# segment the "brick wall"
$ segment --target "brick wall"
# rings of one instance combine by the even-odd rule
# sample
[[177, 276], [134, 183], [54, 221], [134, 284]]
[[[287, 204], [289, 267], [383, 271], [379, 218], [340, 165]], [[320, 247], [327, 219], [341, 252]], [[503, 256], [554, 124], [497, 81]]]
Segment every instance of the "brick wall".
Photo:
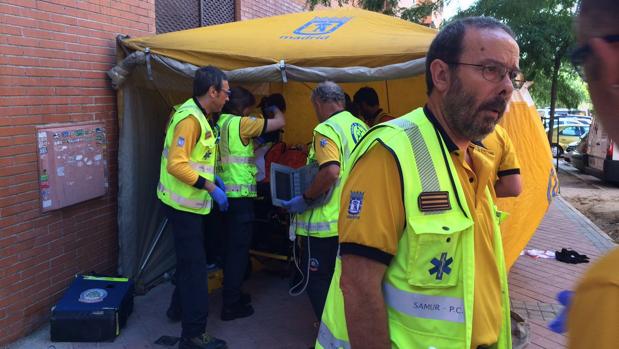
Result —
[[[115, 272], [117, 263], [117, 233], [116, 212], [118, 136], [115, 95], [104, 73], [115, 64], [115, 38], [118, 33], [141, 36], [155, 32], [154, 0], [61, 0], [45, 1], [23, 0], [1, 0], [0, 5], [0, 345], [8, 343], [30, 332], [47, 319], [51, 305], [58, 299], [76, 272]], [[46, 214], [39, 213], [39, 200], [35, 124], [104, 120], [107, 132], [110, 191], [106, 196]]]
[[282, 14], [305, 11], [305, 0], [289, 0], [285, 1], [277, 0], [240, 0], [240, 20], [273, 16]]

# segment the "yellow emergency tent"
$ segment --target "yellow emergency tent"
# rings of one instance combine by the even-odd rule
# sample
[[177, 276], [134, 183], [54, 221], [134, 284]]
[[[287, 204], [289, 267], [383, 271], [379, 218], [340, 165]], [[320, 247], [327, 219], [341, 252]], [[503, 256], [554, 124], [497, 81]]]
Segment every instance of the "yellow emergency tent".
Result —
[[501, 121], [501, 125], [506, 129], [515, 148], [521, 167], [521, 175], [523, 182], [523, 192], [516, 198], [503, 198], [497, 200], [497, 205], [501, 210], [509, 213], [508, 217], [501, 225], [506, 265], [509, 270], [529, 241], [542, 220], [553, 197], [557, 195], [558, 189], [558, 179], [552, 163], [552, 157], [546, 135], [531, 96], [525, 87], [518, 91], [514, 91], [509, 107]]
[[[371, 86], [378, 92], [381, 107], [393, 115], [401, 115], [425, 103], [425, 54], [437, 31], [393, 17], [353, 8], [345, 8], [292, 14], [225, 24], [141, 38], [119, 38], [119, 64], [107, 73], [118, 92], [119, 118], [120, 122], [118, 158], [119, 174], [118, 210], [120, 254], [119, 258], [120, 272], [136, 279], [138, 290], [147, 288], [158, 280], [162, 274], [174, 267], [173, 246], [155, 193], [166, 121], [172, 106], [190, 97], [193, 73], [199, 66], [214, 65], [225, 71], [231, 85], [243, 85], [259, 97], [276, 92], [283, 93], [287, 103], [285, 141], [289, 143], [305, 143], [311, 140], [311, 132], [317, 122], [308, 96], [315, 83], [329, 79], [338, 83], [352, 96], [361, 86]], [[537, 223], [530, 222], [526, 232], [518, 231], [519, 236], [528, 241]], [[519, 132], [529, 132], [520, 123], [520, 118], [514, 117]], [[534, 171], [532, 182], [538, 183], [540, 174]], [[539, 202], [539, 207], [545, 211], [548, 203]], [[518, 213], [513, 213], [511, 218], [514, 222]]]

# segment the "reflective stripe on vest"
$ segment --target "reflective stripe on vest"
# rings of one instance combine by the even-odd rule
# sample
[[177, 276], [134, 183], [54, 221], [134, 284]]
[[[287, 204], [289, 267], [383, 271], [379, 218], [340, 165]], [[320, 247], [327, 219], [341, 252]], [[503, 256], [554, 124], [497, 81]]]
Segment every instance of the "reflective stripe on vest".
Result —
[[[194, 162], [190, 160], [188, 163], [191, 168], [197, 171], [209, 174], [213, 174], [215, 173], [215, 169], [213, 165], [202, 164]], [[168, 157], [169, 151], [167, 147], [163, 149], [162, 153], [162, 157], [166, 158], [167, 159]]]
[[325, 324], [321, 322], [317, 338], [317, 342], [325, 349], [341, 349], [339, 348], [347, 349], [351, 349], [350, 342], [336, 338]]
[[389, 121], [389, 122], [403, 129], [409, 139], [414, 152], [423, 192], [428, 192], [439, 191], [440, 187], [438, 177], [430, 154], [426, 144], [417, 125], [409, 120], [400, 118]]
[[194, 209], [198, 209], [211, 208], [211, 200], [201, 201], [193, 200], [185, 198], [179, 195], [174, 193], [167, 188], [160, 182], [158, 184], [158, 190], [165, 193], [169, 195], [170, 199], [180, 205]]
[[255, 162], [255, 157], [248, 157], [234, 156], [228, 155], [226, 156], [222, 155], [220, 159], [221, 163], [224, 164], [254, 164]]
[[309, 222], [297, 221], [296, 223], [296, 227], [299, 228], [303, 229], [310, 232], [310, 233], [314, 232], [327, 231], [331, 228], [331, 224], [337, 224], [338, 220], [331, 220], [333, 221], [319, 222]]
[[464, 314], [464, 302], [462, 298], [435, 296], [412, 293], [401, 290], [394, 287], [387, 282], [383, 282], [383, 288], [385, 303], [390, 307], [399, 312], [412, 316], [422, 318], [455, 322], [464, 323], [465, 319]]
[[[342, 151], [343, 157], [344, 159], [348, 159], [350, 155], [350, 149], [348, 145], [348, 139], [345, 134], [343, 129], [342, 129], [338, 123], [332, 121], [332, 119], [328, 119], [325, 124], [327, 124], [333, 128], [334, 128], [337, 134], [340, 135], [340, 139], [342, 144]], [[342, 162], [344, 161], [339, 161]]]
[[255, 192], [257, 189], [257, 185], [253, 184], [248, 185], [242, 184], [225, 184], [226, 192], [240, 192], [244, 190], [251, 192]]

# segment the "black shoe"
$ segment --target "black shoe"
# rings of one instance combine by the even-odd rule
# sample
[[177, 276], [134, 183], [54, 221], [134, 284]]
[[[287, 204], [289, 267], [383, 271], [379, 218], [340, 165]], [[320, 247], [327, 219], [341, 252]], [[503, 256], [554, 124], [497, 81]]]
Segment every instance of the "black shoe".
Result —
[[252, 306], [248, 304], [243, 304], [239, 302], [231, 306], [223, 306], [221, 314], [221, 321], [230, 321], [239, 318], [244, 318], [250, 316], [255, 312]]
[[177, 322], [181, 321], [181, 313], [180, 309], [171, 307], [166, 311], [166, 315], [171, 322]]
[[206, 333], [199, 336], [191, 338], [181, 338], [179, 344], [178, 349], [226, 349], [227, 345], [225, 341], [211, 336]]
[[244, 305], [249, 305], [251, 302], [251, 295], [247, 293], [241, 292], [239, 302]]

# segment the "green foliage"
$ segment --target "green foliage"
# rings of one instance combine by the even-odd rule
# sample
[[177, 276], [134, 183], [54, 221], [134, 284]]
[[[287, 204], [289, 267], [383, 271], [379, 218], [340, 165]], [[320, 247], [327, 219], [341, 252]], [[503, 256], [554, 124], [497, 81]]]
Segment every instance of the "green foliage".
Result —
[[[557, 82], [557, 97], [556, 108], [565, 108], [576, 109], [584, 101], [588, 101], [589, 97], [584, 83], [571, 68], [564, 65], [560, 70]], [[530, 88], [531, 95], [535, 103], [539, 107], [546, 107], [550, 105], [550, 99], [551, 79], [543, 74], [538, 74], [533, 85]]]
[[[557, 101], [568, 106], [578, 106], [585, 96], [574, 88], [574, 81], [579, 79], [572, 73], [559, 73], [568, 69], [573, 69], [569, 65], [567, 56], [569, 48], [575, 45], [575, 37], [572, 24], [577, 8], [578, 0], [477, 0], [477, 2], [467, 10], [459, 12], [456, 17], [477, 16], [491, 16], [509, 25], [514, 32], [521, 51], [520, 65], [527, 79], [534, 81], [537, 86], [535, 94], [538, 101], [548, 101], [552, 110], [556, 107]], [[550, 124], [549, 142], [552, 138], [553, 121], [551, 117]]]
[[423, 23], [423, 20], [429, 16], [433, 13], [442, 9], [446, 1], [441, 0], [435, 1], [426, 0], [421, 2], [415, 6], [408, 8], [402, 9], [400, 15], [401, 18], [415, 23]]
[[435, 11], [439, 10], [450, 0], [439, 0], [435, 1], [429, 0], [424, 0], [412, 7], [408, 8], [400, 8], [398, 0], [313, 0], [305, 0], [311, 11], [318, 5], [330, 7], [336, 5], [340, 7], [345, 4], [350, 4], [356, 7], [389, 15], [397, 16], [409, 21], [422, 24], [424, 19]]

